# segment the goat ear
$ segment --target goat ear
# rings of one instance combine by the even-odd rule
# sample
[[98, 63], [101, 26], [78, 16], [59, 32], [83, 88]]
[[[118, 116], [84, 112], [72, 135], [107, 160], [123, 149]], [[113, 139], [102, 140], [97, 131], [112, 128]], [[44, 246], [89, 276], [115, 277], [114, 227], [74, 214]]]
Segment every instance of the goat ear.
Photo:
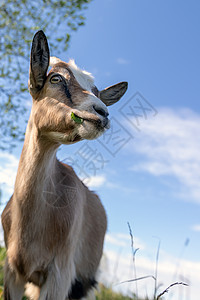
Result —
[[109, 106], [119, 101], [120, 99], [125, 93], [128, 87], [128, 83], [126, 82], [120, 82], [120, 83], [113, 85], [99, 92], [100, 98], [105, 105], [108, 106]]
[[47, 39], [43, 31], [39, 30], [35, 35], [33, 39], [31, 53], [30, 65], [29, 80], [29, 90], [32, 95], [36, 94], [44, 85], [49, 64], [50, 55], [49, 50]]

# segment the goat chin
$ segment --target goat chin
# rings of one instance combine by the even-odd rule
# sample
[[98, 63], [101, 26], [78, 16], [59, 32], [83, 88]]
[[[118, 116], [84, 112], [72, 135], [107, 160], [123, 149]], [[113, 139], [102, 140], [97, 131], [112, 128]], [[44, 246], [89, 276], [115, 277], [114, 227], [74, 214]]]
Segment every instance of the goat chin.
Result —
[[40, 289], [40, 288], [31, 283], [27, 283], [25, 286], [25, 296], [29, 298], [27, 299], [33, 300], [37, 300], [39, 299]]

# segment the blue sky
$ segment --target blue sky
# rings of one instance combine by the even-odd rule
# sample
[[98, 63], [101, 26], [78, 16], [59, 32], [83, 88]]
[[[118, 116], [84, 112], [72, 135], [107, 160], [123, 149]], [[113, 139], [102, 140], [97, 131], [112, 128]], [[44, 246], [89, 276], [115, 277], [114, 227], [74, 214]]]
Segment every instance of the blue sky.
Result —
[[[127, 92], [120, 102], [109, 109], [112, 120], [113, 131], [118, 131], [118, 137], [125, 142], [115, 143], [111, 136], [100, 137], [99, 141], [84, 142], [71, 146], [63, 146], [57, 155], [61, 160], [80, 158], [80, 152], [89, 147], [95, 156], [99, 154], [106, 162], [91, 160], [96, 167], [95, 173], [85, 165], [85, 170], [91, 179], [88, 185], [99, 194], [106, 209], [109, 223], [105, 249], [109, 263], [114, 264], [120, 252], [121, 262], [118, 267], [118, 278], [116, 274], [115, 282], [126, 280], [130, 274], [127, 262], [131, 254], [129, 234], [127, 222], [131, 224], [136, 243], [140, 248], [138, 255], [138, 274], [142, 275], [153, 274], [155, 265], [154, 261], [158, 242], [157, 236], [161, 240], [160, 263], [160, 281], [167, 286], [173, 279], [191, 282], [189, 289], [183, 288], [176, 291], [165, 299], [176, 299], [182, 295], [182, 299], [197, 300], [200, 277], [200, 186], [200, 157], [199, 153], [200, 143], [200, 84], [200, 40], [199, 36], [200, 28], [199, 16], [200, 1], [165, 1], [103, 0], [92, 2], [86, 12], [86, 25], [73, 34], [69, 50], [59, 57], [66, 61], [73, 57], [78, 66], [92, 73], [99, 89], [121, 81], [128, 81], [129, 87]], [[19, 155], [4, 153], [0, 153], [1, 164], [0, 176], [4, 189], [4, 200], [11, 193]], [[139, 115], [138, 130], [135, 126], [137, 120], [130, 113], [130, 108], [137, 106], [139, 102], [148, 109], [145, 116], [140, 108], [134, 108]], [[189, 239], [189, 244], [184, 247], [186, 239]], [[142, 282], [141, 289], [145, 288]], [[51, 53], [54, 57], [57, 53]], [[112, 273], [112, 267], [108, 270]]]

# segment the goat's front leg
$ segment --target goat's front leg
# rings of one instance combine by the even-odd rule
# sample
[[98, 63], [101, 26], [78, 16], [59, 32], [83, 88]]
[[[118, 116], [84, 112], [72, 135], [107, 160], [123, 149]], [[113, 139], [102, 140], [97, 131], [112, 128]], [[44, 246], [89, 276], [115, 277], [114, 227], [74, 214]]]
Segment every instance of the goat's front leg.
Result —
[[24, 290], [24, 286], [25, 282], [20, 278], [10, 269], [7, 259], [6, 260], [4, 268], [4, 296], [3, 294], [4, 300], [21, 300], [23, 296]]
[[53, 300], [57, 299], [62, 300], [68, 299], [67, 297], [69, 293], [71, 286], [75, 276], [75, 269], [73, 261], [71, 259], [65, 267], [61, 266], [54, 261], [50, 268], [45, 284], [41, 288], [39, 300]]

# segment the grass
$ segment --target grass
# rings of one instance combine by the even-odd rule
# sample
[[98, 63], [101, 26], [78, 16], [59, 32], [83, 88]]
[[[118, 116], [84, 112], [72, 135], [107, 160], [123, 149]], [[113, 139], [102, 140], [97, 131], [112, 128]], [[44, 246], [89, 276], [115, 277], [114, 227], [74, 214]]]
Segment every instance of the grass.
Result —
[[[105, 286], [101, 285], [100, 284], [99, 289], [96, 293], [96, 300], [134, 300], [137, 298], [131, 298], [123, 295], [119, 293], [115, 293], [111, 288], [106, 288]], [[1, 247], [0, 248], [0, 300], [3, 300], [3, 268], [6, 255], [6, 251], [5, 248]], [[22, 300], [26, 300], [25, 296]], [[136, 299], [139, 300], [145, 300], [143, 299]]]
[[3, 268], [6, 255], [6, 251], [5, 248], [1, 247], [0, 248], [0, 300], [4, 299], [3, 298]]
[[[137, 294], [133, 294], [132, 297], [126, 296], [119, 293], [114, 292], [111, 288], [105, 287], [105, 286], [101, 284], [98, 291], [96, 291], [96, 300], [150, 300], [148, 297], [144, 299], [138, 298]], [[3, 300], [3, 268], [6, 255], [6, 251], [4, 247], [0, 247], [0, 300]], [[181, 282], [177, 282], [173, 283], [164, 290], [158, 296], [157, 293], [157, 279], [155, 281], [155, 289], [154, 296], [152, 300], [161, 300], [163, 295], [168, 292], [171, 288], [177, 285], [188, 285], [186, 284]], [[135, 257], [136, 251], [134, 251], [133, 244], [133, 237], [132, 232], [130, 226], [129, 228], [131, 236], [132, 253], [134, 254], [133, 261], [135, 264]], [[159, 245], [156, 260], [156, 268], [155, 275], [157, 278], [157, 273], [158, 261], [159, 252], [160, 244]], [[138, 278], [138, 280], [147, 278], [147, 276], [142, 277], [144, 278]], [[136, 279], [130, 280], [130, 282], [135, 281], [137, 281], [137, 277]], [[25, 300], [28, 298], [23, 297], [23, 300]], [[154, 278], [155, 279], [153, 275], [152, 278]], [[135, 273], [136, 275], [136, 270]]]
[[134, 296], [130, 298], [131, 297], [125, 296], [119, 293], [115, 293], [111, 288], [108, 288], [102, 285], [100, 285], [100, 289], [99, 290], [96, 294], [96, 300], [146, 300], [144, 299], [135, 298]]

